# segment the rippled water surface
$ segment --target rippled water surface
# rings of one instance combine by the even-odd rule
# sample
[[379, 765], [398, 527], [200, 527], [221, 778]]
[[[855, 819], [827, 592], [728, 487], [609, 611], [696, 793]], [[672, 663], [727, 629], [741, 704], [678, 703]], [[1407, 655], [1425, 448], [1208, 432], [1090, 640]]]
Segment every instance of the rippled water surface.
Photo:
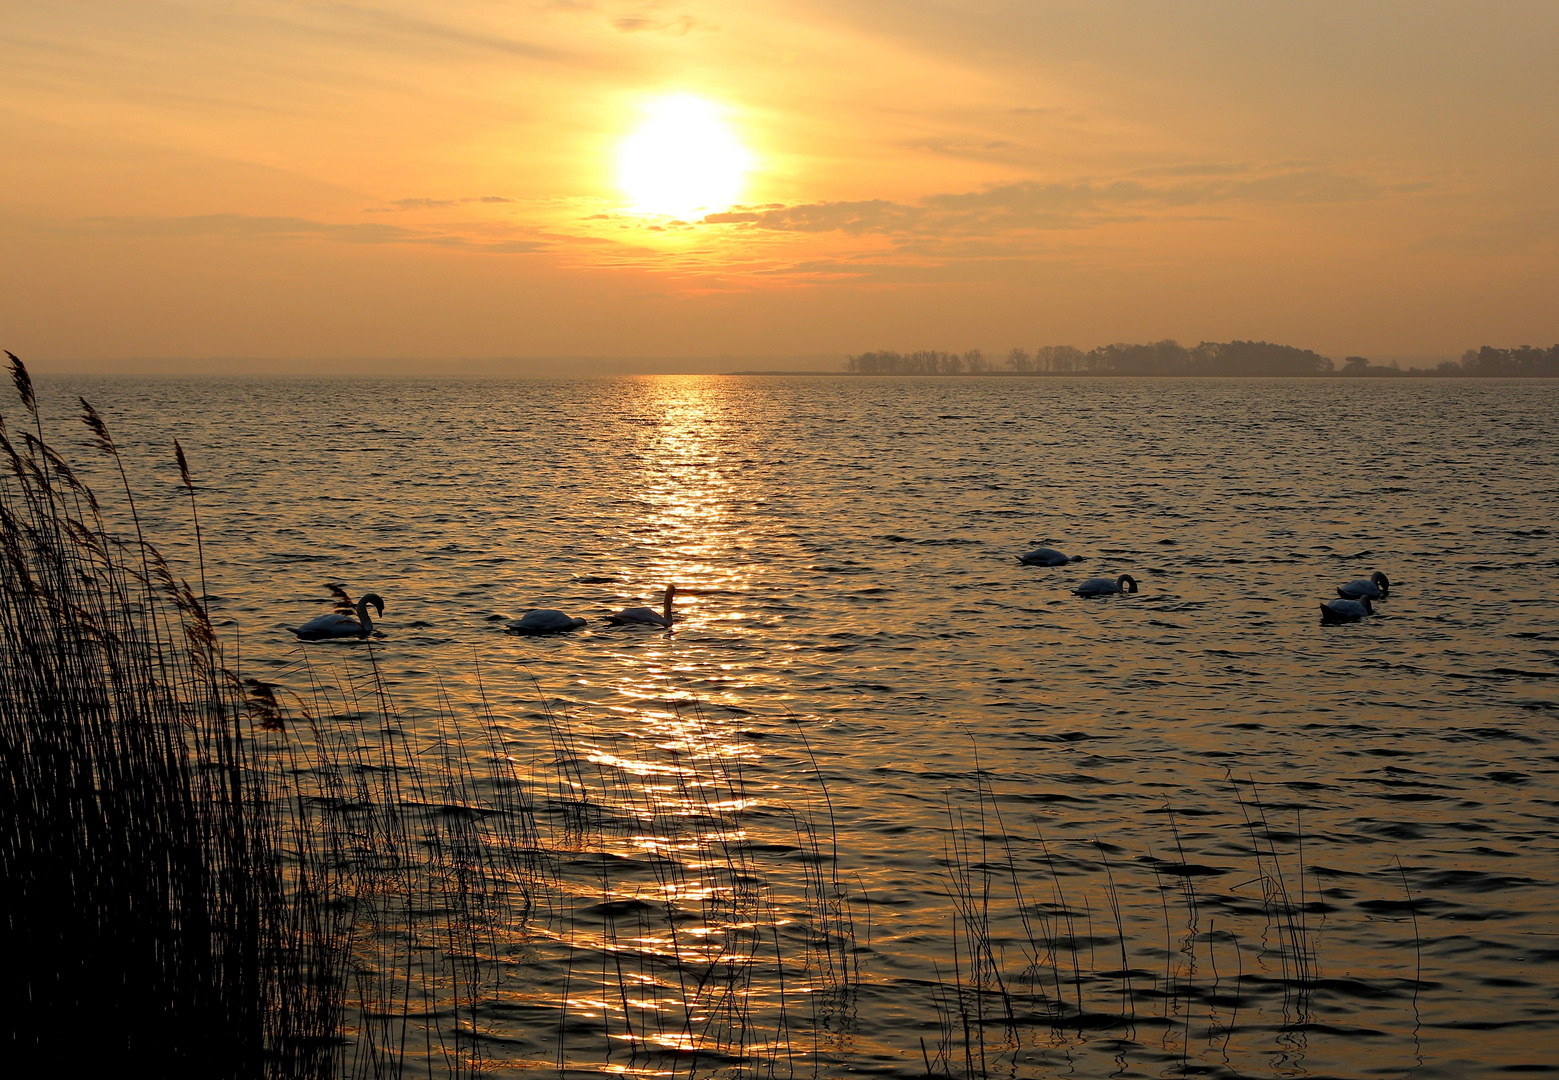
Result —
[[[474, 383], [72, 381], [41, 384], [46, 404], [63, 415], [76, 392], [94, 400], [125, 445], [162, 546], [194, 574], [168, 443], [179, 436], [198, 476], [213, 610], [237, 623], [246, 668], [285, 682], [301, 651], [285, 629], [328, 609], [327, 581], [386, 599], [377, 653], [407, 718], [485, 687], [521, 761], [550, 769], [558, 753], [541, 702], [569, 724], [578, 759], [617, 777], [614, 797], [656, 799], [672, 780], [740, 766], [745, 840], [774, 896], [807, 896], [822, 853], [845, 895], [852, 977], [778, 985], [756, 960], [750, 995], [767, 1011], [788, 999], [794, 1038], [768, 1050], [760, 1071], [1041, 1076], [1486, 1076], [1559, 1070], [1559, 841], [1559, 542], [1559, 385], [1549, 382], [664, 377]], [[686, 991], [657, 976], [624, 977], [621, 958], [662, 947], [604, 906], [593, 939], [585, 918], [535, 952], [527, 1011], [492, 1002], [493, 1069], [530, 1070], [566, 1066], [657, 1073], [759, 1066], [744, 1058], [645, 1057], [634, 1048], [689, 1046], [659, 1003]], [[614, 850], [613, 903], [665, 898], [664, 880], [634, 868], [676, 846], [630, 836]], [[1391, 595], [1361, 624], [1321, 626], [1317, 603], [1377, 568], [1390, 574]], [[668, 581], [678, 585], [676, 632], [606, 626], [607, 610], [657, 602]], [[532, 607], [560, 608], [590, 623], [566, 638], [517, 639], [503, 628]], [[1085, 601], [1070, 592], [1084, 577], [1122, 573], [1140, 582], [1139, 594]], [[1020, 566], [1014, 556], [1043, 543], [1086, 558], [1062, 569]], [[360, 647], [308, 646], [318, 664], [362, 664]], [[809, 846], [791, 814], [833, 825]], [[678, 855], [697, 875], [698, 843]]]

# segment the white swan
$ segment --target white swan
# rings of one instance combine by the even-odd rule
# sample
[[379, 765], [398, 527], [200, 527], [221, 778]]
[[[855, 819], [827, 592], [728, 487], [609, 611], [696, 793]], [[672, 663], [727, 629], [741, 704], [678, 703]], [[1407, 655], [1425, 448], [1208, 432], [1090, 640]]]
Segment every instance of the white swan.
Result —
[[367, 638], [373, 629], [373, 623], [368, 614], [368, 606], [373, 604], [382, 618], [384, 607], [384, 601], [375, 593], [367, 593], [356, 604], [357, 619], [342, 612], [333, 612], [313, 619], [296, 628], [289, 628], [298, 638], [309, 641], [348, 638]]
[[1368, 580], [1361, 579], [1350, 582], [1336, 589], [1342, 599], [1378, 599], [1388, 595], [1390, 583], [1384, 572], [1375, 571]]
[[1087, 597], [1119, 594], [1125, 592], [1134, 593], [1138, 591], [1136, 580], [1131, 575], [1121, 574], [1113, 581], [1107, 578], [1092, 578], [1084, 581], [1074, 590], [1077, 595]]
[[539, 635], [571, 632], [587, 624], [584, 618], [571, 617], [560, 611], [553, 609], [536, 609], [528, 612], [518, 620], [510, 623], [507, 629], [513, 633], [527, 635]]
[[1041, 547], [1017, 557], [1019, 562], [1025, 565], [1032, 565], [1052, 567], [1064, 565], [1082, 560], [1081, 556], [1068, 557], [1063, 553], [1055, 549], [1047, 547]]
[[1370, 599], [1366, 597], [1358, 600], [1348, 599], [1339, 599], [1322, 602], [1320, 606], [1321, 619], [1323, 623], [1352, 622], [1374, 614]]
[[614, 625], [652, 625], [670, 628], [673, 618], [672, 606], [675, 593], [675, 584], [667, 586], [664, 593], [663, 611], [659, 612], [647, 607], [629, 608], [606, 616], [606, 621]]

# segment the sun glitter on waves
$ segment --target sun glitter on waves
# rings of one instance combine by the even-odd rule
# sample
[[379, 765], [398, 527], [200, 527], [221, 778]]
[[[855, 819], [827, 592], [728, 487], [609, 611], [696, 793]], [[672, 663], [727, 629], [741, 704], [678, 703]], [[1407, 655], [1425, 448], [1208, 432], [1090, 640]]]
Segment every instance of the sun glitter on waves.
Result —
[[718, 105], [693, 95], [672, 95], [652, 100], [644, 105], [645, 120], [620, 144], [618, 158], [618, 183], [635, 212], [689, 219], [699, 213], [722, 210], [737, 202], [753, 159], [724, 119]]

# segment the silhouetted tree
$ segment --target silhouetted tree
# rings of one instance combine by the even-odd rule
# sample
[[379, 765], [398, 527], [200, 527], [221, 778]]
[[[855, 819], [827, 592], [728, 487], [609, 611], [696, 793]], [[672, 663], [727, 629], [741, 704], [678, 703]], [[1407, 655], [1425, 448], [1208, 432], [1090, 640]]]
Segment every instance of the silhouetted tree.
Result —
[[1182, 375], [1190, 373], [1191, 364], [1190, 353], [1175, 341], [1166, 339], [1155, 343], [1140, 345], [1118, 343], [1097, 348], [1086, 354], [1090, 370], [1113, 374], [1130, 375]]
[[1065, 374], [1083, 370], [1085, 365], [1085, 354], [1074, 346], [1064, 345], [1062, 346], [1046, 346], [1036, 350], [1035, 359], [1036, 369], [1053, 373]]
[[1027, 351], [1019, 346], [1010, 350], [1007, 357], [1007, 367], [1015, 373], [1026, 373], [1033, 370], [1033, 363]]
[[1260, 341], [1236, 341], [1226, 343], [1203, 342], [1194, 349], [1190, 374], [1217, 376], [1281, 376], [1288, 377], [1324, 375], [1332, 372], [1333, 364], [1331, 360], [1310, 350]]

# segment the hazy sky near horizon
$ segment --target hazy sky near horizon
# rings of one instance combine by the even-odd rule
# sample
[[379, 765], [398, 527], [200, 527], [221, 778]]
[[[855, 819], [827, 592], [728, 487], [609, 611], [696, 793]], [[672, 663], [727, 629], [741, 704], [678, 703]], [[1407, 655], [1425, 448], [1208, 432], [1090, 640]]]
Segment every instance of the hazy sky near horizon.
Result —
[[[670, 0], [377, 0], [9, 0], [0, 10], [3, 270], [0, 345], [31, 358], [813, 354], [885, 348], [987, 349], [1120, 340], [1262, 338], [1344, 355], [1444, 355], [1478, 345], [1559, 341], [1559, 2], [1144, 0]], [[672, 132], [670, 178], [713, 172], [692, 160], [721, 131], [746, 155], [731, 201], [660, 213], [633, 200], [621, 148], [671, 101], [694, 101], [708, 124]]]

